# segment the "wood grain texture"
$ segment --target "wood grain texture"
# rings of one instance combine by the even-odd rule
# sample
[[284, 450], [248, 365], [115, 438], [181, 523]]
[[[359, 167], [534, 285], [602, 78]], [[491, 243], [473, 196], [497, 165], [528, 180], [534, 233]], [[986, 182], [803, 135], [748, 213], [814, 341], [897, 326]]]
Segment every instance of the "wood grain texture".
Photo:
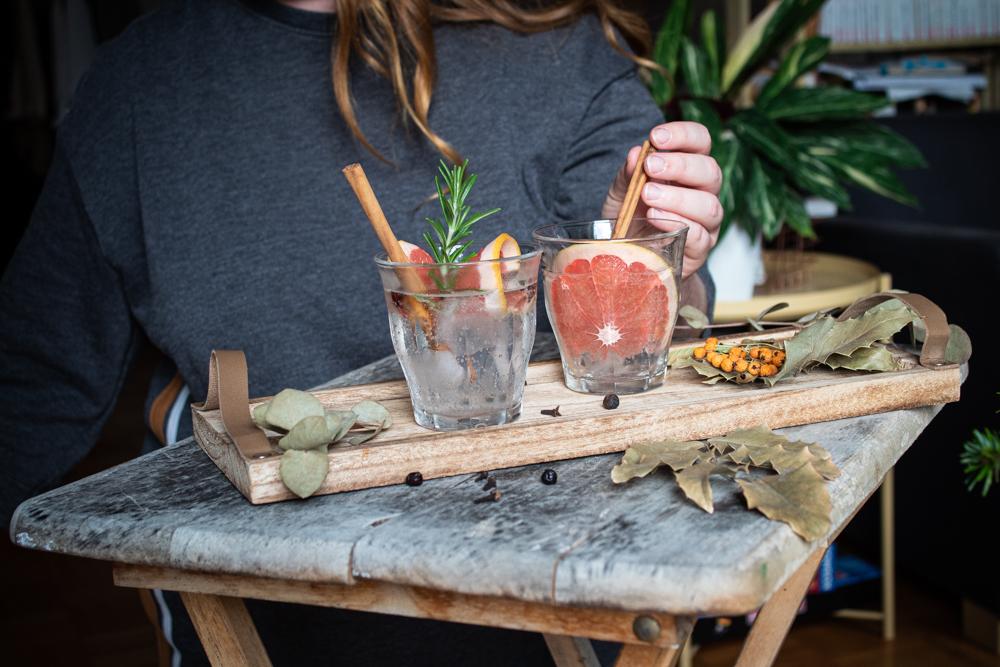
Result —
[[271, 663], [242, 599], [215, 595], [181, 591], [181, 597], [212, 666], [217, 667], [271, 667]]
[[[176, 570], [145, 566], [116, 565], [114, 572], [115, 583], [120, 586], [180, 591], [205, 610], [204, 618], [223, 613], [234, 622], [240, 610], [228, 602], [245, 598], [298, 603], [404, 616], [539, 632], [571, 639], [571, 634], [609, 641], [667, 647], [678, 643], [675, 620], [670, 614], [651, 613], [663, 630], [654, 642], [642, 642], [632, 633], [636, 613], [614, 610], [566, 607], [485, 596], [471, 596], [381, 582], [362, 582], [352, 585], [322, 584]], [[218, 641], [219, 624], [206, 626], [213, 642]], [[204, 644], [206, 640], [199, 629]]]
[[680, 654], [679, 647], [663, 648], [633, 645], [624, 647], [615, 663], [615, 667], [674, 667]]
[[[787, 527], [748, 510], [739, 495], [725, 483], [715, 484], [716, 513], [709, 516], [685, 500], [668, 475], [657, 474], [619, 487], [610, 482], [610, 469], [621, 457], [608, 455], [500, 470], [493, 473], [503, 496], [499, 503], [474, 503], [483, 493], [473, 474], [427, 481], [419, 489], [398, 485], [260, 506], [249, 504], [190, 439], [22, 503], [11, 522], [12, 540], [24, 547], [120, 562], [328, 584], [374, 580], [468, 594], [494, 596], [559, 605], [686, 614], [737, 614], [757, 609], [826, 540], [806, 544]], [[785, 436], [824, 444], [844, 473], [829, 486], [833, 503], [833, 535], [872, 492], [940, 407], [929, 407], [783, 429]], [[398, 364], [390, 357], [335, 382], [370, 382], [399, 377]], [[538, 475], [547, 467], [558, 471], [558, 485], [541, 485]]]
[[[394, 426], [367, 444], [332, 447], [328, 455], [331, 469], [317, 495], [402, 483], [409, 472], [419, 471], [425, 479], [624, 451], [631, 444], [660, 438], [701, 439], [760, 424], [776, 428], [958, 401], [962, 369], [930, 370], [920, 367], [892, 373], [863, 373], [817, 370], [767, 388], [727, 384], [707, 385], [691, 369], [674, 370], [663, 387], [641, 394], [622, 397], [621, 407], [611, 412], [601, 407], [602, 396], [577, 393], [565, 388], [559, 363], [545, 362], [530, 366], [520, 419], [514, 424], [442, 434], [422, 428], [413, 421], [408, 391], [404, 382], [389, 382], [320, 391], [315, 394], [326, 407], [344, 409], [365, 398], [381, 401], [392, 414]], [[193, 411], [195, 437], [209, 456], [251, 503], [262, 504], [295, 498], [278, 476], [281, 450], [275, 445], [272, 457], [253, 459], [242, 458], [225, 432], [219, 411]], [[541, 414], [542, 409], [560, 408], [561, 417], [555, 418]]]
[[735, 667], [770, 667], [778, 653], [787, 633], [793, 622], [810, 583], [826, 550], [818, 548], [781, 587], [769, 599], [755, 619]]
[[544, 640], [556, 666], [557, 667], [600, 667], [600, 663], [589, 639], [585, 638], [551, 634], [544, 634]]

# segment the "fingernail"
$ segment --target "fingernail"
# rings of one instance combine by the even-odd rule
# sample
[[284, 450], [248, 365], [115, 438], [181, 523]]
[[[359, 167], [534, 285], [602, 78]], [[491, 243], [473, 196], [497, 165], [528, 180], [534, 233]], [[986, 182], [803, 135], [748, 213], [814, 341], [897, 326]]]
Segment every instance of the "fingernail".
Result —
[[664, 171], [666, 165], [665, 160], [658, 156], [653, 155], [647, 158], [646, 164], [647, 170], [658, 173]]
[[658, 185], [654, 183], [648, 183], [645, 187], [645, 196], [647, 199], [658, 200], [662, 195], [662, 188]]
[[652, 131], [652, 135], [654, 142], [657, 146], [663, 147], [669, 140], [671, 136], [669, 131], [662, 128], [658, 128]]

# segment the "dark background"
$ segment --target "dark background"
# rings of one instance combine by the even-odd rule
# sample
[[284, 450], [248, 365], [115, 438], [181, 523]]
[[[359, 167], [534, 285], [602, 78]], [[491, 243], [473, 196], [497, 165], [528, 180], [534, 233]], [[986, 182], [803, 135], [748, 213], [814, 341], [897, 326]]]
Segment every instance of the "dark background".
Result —
[[[931, 167], [902, 173], [905, 184], [919, 197], [922, 207], [913, 210], [860, 191], [852, 193], [855, 210], [836, 219], [818, 223], [819, 241], [815, 249], [851, 255], [871, 262], [893, 275], [893, 286], [924, 294], [944, 307], [951, 320], [967, 329], [978, 351], [960, 403], [947, 406], [897, 466], [897, 557], [900, 574], [955, 601], [964, 596], [1000, 613], [1000, 579], [996, 575], [995, 539], [1000, 506], [1000, 490], [985, 499], [965, 491], [957, 455], [974, 427], [997, 426], [1000, 384], [988, 363], [1000, 283], [1000, 226], [994, 202], [1000, 185], [995, 159], [1000, 153], [1000, 114], [956, 112], [903, 116], [883, 121], [920, 146]], [[153, 637], [151, 628], [134, 620], [143, 613], [133, 591], [112, 588], [107, 564], [19, 550], [0, 539], [4, 567], [1, 635], [13, 650], [14, 664], [58, 664], [62, 642], [78, 645], [81, 664], [105, 664], [104, 647], [113, 644], [126, 665], [147, 662]], [[0, 245], [0, 267], [7, 261], [27, 223], [50, 159], [56, 116], [48, 4], [10, 2], [0, 10], [2, 30], [0, 70], [8, 84], [25, 24], [16, 20], [19, 5], [30, 4], [44, 80], [40, 82], [47, 101], [42, 113], [12, 115], [12, 85], [2, 86], [0, 97], [5, 112], [0, 137], [7, 242]], [[147, 345], [133, 372], [117, 409], [95, 450], [68, 478], [79, 478], [137, 455], [144, 430], [142, 396], [158, 353]], [[156, 1], [93, 0], [93, 27], [101, 41], [111, 38]], [[839, 540], [841, 547], [878, 562], [878, 512], [875, 504], [864, 509]], [[664, 3], [632, 2], [657, 27]], [[38, 641], [39, 632], [59, 633], [59, 642]], [[722, 7], [722, 0], [700, 4]], [[25, 631], [36, 639], [23, 641]]]

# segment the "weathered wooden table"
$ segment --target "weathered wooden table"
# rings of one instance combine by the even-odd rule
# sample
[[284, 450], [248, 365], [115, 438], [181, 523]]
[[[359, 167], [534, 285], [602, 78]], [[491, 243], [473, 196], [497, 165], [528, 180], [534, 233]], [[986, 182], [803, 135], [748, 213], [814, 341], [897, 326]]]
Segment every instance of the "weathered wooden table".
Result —
[[[542, 632], [558, 666], [598, 664], [588, 638], [624, 642], [617, 665], [672, 665], [698, 616], [745, 614], [762, 607], [737, 664], [741, 666], [771, 665], [827, 545], [878, 487], [883, 478], [940, 408], [930, 407], [784, 429], [790, 437], [824, 444], [844, 473], [832, 483], [833, 529], [825, 540], [806, 544], [786, 526], [749, 511], [728, 483], [715, 486], [715, 513], [710, 516], [686, 500], [668, 477], [657, 475], [622, 486], [612, 485], [609, 473], [619, 454], [495, 471], [502, 498], [499, 502], [475, 503], [483, 494], [472, 475], [431, 480], [416, 488], [401, 485], [260, 506], [251, 506], [190, 439], [29, 500], [17, 509], [10, 530], [19, 546], [113, 561], [116, 585], [179, 591], [213, 665], [269, 665], [269, 660], [241, 598], [275, 600]], [[346, 385], [399, 377], [394, 357], [350, 373], [330, 385]], [[547, 466], [559, 472], [556, 486], [541, 485], [538, 475]], [[552, 355], [551, 341], [541, 339], [541, 354]]]

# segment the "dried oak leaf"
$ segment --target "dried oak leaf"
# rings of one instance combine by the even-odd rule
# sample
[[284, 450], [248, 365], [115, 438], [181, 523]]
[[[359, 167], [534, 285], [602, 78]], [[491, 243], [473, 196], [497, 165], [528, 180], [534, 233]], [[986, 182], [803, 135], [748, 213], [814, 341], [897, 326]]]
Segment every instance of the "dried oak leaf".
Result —
[[825, 536], [830, 529], [832, 506], [828, 490], [821, 475], [810, 465], [803, 465], [789, 473], [771, 476], [763, 479], [737, 479], [738, 483], [743, 491], [749, 509], [756, 509], [770, 519], [785, 522], [804, 539], [811, 541]]
[[279, 469], [279, 473], [282, 481], [288, 489], [301, 498], [307, 498], [317, 491], [322, 485], [328, 470], [327, 447], [323, 446], [316, 449], [306, 450], [289, 449], [282, 454]]
[[738, 429], [724, 436], [709, 439], [710, 446], [716, 451], [726, 456], [736, 464], [761, 467], [769, 466], [781, 475], [797, 468], [806, 463], [810, 463], [825, 479], [834, 479], [839, 476], [841, 470], [832, 462], [830, 453], [820, 445], [816, 444], [790, 440], [784, 436], [773, 432], [766, 426], [762, 425], [747, 429]]
[[612, 481], [617, 484], [623, 483], [631, 479], [644, 477], [661, 465], [666, 465], [676, 472], [695, 463], [703, 453], [704, 444], [696, 441], [688, 442], [669, 440], [655, 442], [633, 445], [624, 452], [622, 461], [613, 468], [611, 473]]
[[876, 346], [859, 348], [852, 355], [835, 354], [831, 355], [822, 363], [832, 369], [843, 369], [857, 371], [876, 371], [880, 372], [900, 370], [901, 366], [899, 360], [893, 355], [889, 349], [882, 345], [874, 345]]
[[733, 471], [726, 466], [717, 464], [714, 460], [700, 460], [695, 463], [681, 470], [675, 470], [674, 474], [677, 482], [686, 497], [708, 513], [714, 513], [714, 508], [710, 476], [714, 474], [720, 474], [732, 477]]
[[913, 320], [915, 316], [907, 306], [896, 299], [876, 305], [858, 317], [840, 322], [831, 317], [821, 317], [784, 342], [786, 357], [784, 365], [778, 374], [763, 380], [771, 385], [785, 378], [793, 376], [810, 367], [823, 363], [834, 354], [851, 357], [858, 349], [870, 347], [877, 341], [890, 338]]

